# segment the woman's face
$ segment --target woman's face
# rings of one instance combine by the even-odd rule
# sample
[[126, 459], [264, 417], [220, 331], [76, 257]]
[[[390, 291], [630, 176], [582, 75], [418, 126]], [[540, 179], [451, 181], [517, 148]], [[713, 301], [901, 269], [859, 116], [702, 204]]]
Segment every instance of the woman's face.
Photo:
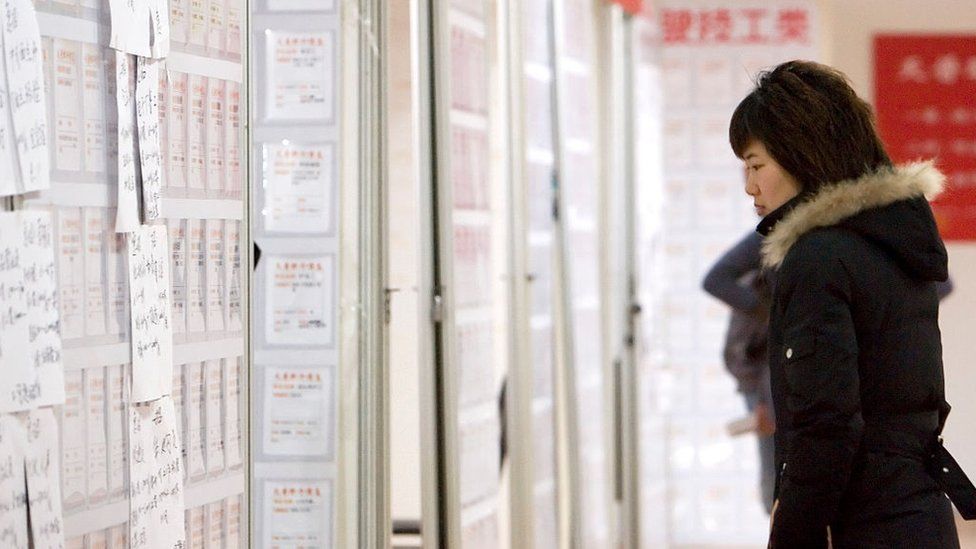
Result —
[[761, 142], [753, 140], [743, 153], [743, 160], [745, 164], [746, 176], [745, 192], [753, 198], [754, 206], [757, 214], [763, 217], [775, 210], [799, 194], [802, 188], [798, 181], [778, 164], [772, 157]]

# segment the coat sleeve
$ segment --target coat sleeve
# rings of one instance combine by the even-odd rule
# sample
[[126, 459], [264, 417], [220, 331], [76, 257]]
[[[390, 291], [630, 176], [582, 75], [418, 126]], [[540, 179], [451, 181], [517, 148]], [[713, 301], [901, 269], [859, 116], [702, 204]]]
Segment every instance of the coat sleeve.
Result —
[[703, 281], [702, 285], [704, 290], [733, 308], [748, 312], [756, 310], [760, 305], [760, 297], [757, 292], [752, 286], [740, 284], [739, 279], [750, 272], [760, 270], [760, 258], [761, 236], [757, 233], [751, 232], [730, 249], [710, 268]]
[[784, 392], [782, 398], [792, 418], [782, 458], [778, 506], [771, 529], [770, 546], [777, 549], [790, 549], [827, 546], [827, 526], [835, 519], [841, 498], [849, 481], [854, 456], [859, 446], [864, 426], [860, 402], [857, 339], [851, 311], [851, 291], [850, 278], [841, 260], [830, 251], [830, 242], [817, 242], [817, 237], [802, 240], [790, 254], [780, 272], [777, 301], [784, 304], [782, 311], [783, 342], [769, 349], [771, 353], [782, 353], [776, 360], [783, 363]]

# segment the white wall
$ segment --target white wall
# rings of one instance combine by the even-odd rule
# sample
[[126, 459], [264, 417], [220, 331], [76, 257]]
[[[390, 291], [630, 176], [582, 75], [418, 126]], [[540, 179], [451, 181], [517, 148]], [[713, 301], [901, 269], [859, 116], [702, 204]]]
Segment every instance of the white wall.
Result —
[[[858, 94], [873, 101], [874, 95], [872, 37], [878, 32], [951, 33], [976, 34], [976, 3], [971, 0], [824, 0], [824, 22], [826, 27], [827, 53], [829, 62], [849, 76]], [[954, 407], [946, 429], [947, 444], [970, 476], [976, 475], [976, 431], [972, 427], [976, 419], [976, 321], [976, 243], [970, 244], [949, 244], [950, 272], [956, 287], [955, 292], [943, 302], [941, 312], [947, 391], [947, 398]]]

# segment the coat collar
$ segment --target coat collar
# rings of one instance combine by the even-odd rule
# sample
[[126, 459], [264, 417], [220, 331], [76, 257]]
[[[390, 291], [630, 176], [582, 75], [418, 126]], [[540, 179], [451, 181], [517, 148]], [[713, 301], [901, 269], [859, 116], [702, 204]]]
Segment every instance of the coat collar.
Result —
[[882, 207], [900, 201], [924, 195], [930, 201], [942, 191], [946, 177], [936, 169], [931, 161], [910, 163], [892, 168], [883, 168], [856, 179], [843, 181], [826, 185], [810, 197], [792, 200], [779, 209], [769, 214], [770, 224], [764, 219], [759, 228], [760, 232], [767, 231], [762, 248], [763, 267], [776, 269], [780, 266], [791, 248], [802, 236], [813, 229], [835, 225], [866, 210]]

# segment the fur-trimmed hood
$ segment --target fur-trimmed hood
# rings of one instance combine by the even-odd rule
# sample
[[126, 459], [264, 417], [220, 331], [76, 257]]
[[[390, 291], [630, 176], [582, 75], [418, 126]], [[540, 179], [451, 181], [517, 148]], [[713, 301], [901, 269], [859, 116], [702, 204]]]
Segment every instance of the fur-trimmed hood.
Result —
[[779, 268], [792, 246], [805, 234], [817, 228], [839, 226], [855, 231], [888, 251], [915, 277], [930, 280], [945, 280], [947, 271], [947, 256], [927, 201], [936, 197], [944, 188], [945, 178], [930, 162], [915, 162], [892, 168], [884, 168], [856, 179], [826, 185], [810, 198], [803, 200], [777, 222], [765, 238], [762, 249], [763, 265], [772, 268]]

